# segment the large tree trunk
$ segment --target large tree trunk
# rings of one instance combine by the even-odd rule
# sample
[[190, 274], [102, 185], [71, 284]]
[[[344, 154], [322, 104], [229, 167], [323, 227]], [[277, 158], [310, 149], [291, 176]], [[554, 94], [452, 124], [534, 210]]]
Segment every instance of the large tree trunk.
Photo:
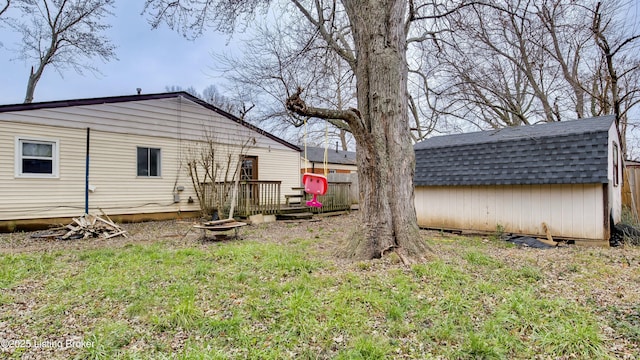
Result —
[[407, 89], [406, 38], [404, 19], [407, 2], [402, 0], [343, 0], [351, 23], [357, 56], [356, 69], [358, 109], [360, 113], [360, 124], [351, 128], [357, 144], [357, 162], [359, 170], [360, 203], [363, 228], [353, 240], [352, 255], [365, 259], [378, 258], [388, 251], [396, 251], [406, 262], [424, 256], [429, 250], [423, 239], [419, 236], [414, 203], [413, 179], [415, 162], [409, 127]]

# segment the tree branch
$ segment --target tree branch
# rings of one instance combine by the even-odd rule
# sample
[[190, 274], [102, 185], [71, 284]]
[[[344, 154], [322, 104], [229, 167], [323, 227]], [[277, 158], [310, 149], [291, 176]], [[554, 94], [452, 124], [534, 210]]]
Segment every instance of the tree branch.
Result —
[[334, 120], [344, 120], [351, 128], [352, 131], [354, 127], [360, 127], [361, 121], [360, 113], [357, 109], [353, 108], [346, 110], [329, 109], [323, 108], [310, 107], [301, 99], [300, 95], [303, 91], [302, 87], [298, 87], [297, 91], [288, 98], [286, 102], [286, 108], [290, 111], [298, 115], [310, 117], [314, 117], [327, 120], [327, 121]]
[[6, 12], [10, 5], [11, 4], [11, 0], [7, 0], [7, 1], [4, 7], [0, 9], [0, 16]]

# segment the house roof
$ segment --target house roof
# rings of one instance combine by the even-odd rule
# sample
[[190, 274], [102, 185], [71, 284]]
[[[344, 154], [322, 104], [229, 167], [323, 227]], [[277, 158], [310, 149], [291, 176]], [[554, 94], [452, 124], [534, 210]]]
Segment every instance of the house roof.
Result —
[[416, 167], [414, 183], [419, 186], [459, 185], [561, 184], [584, 183], [607, 183], [608, 149], [608, 132], [614, 121], [613, 115], [594, 118], [507, 128], [495, 130], [433, 137], [415, 145], [416, 159]]
[[182, 97], [187, 99], [221, 115], [245, 127], [296, 151], [302, 151], [299, 147], [265, 131], [239, 118], [184, 91], [174, 92], [148, 94], [130, 95], [107, 97], [77, 99], [30, 103], [26, 104], [18, 104], [0, 105], [0, 113], [42, 109], [61, 108], [66, 107], [105, 104], [139, 101], [175, 98]]
[[[328, 163], [332, 164], [351, 165], [356, 165], [356, 153], [351, 151], [345, 151], [333, 149], [327, 149]], [[317, 147], [307, 146], [306, 150], [308, 162], [324, 162], [325, 147]], [[304, 156], [304, 153], [301, 154]]]

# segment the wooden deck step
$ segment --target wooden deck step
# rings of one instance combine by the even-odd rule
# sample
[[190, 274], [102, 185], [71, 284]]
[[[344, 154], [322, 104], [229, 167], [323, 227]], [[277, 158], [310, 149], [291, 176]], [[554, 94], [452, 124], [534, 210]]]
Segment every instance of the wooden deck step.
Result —
[[292, 213], [280, 214], [276, 217], [280, 220], [294, 220], [307, 219], [311, 219], [314, 215], [310, 212], [295, 212], [297, 213]]

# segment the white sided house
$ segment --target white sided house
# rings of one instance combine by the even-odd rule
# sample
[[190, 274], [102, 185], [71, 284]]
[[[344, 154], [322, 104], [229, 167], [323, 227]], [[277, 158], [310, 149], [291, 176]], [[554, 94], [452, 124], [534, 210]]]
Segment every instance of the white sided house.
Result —
[[[0, 106], [0, 229], [11, 230], [22, 226], [58, 223], [63, 219], [83, 215], [88, 204], [89, 213], [100, 214], [100, 210], [121, 221], [170, 218], [197, 214], [200, 208], [185, 161], [191, 149], [212, 139], [221, 150], [237, 158], [242, 156], [242, 179], [279, 182], [283, 191], [279, 196], [283, 202], [286, 190], [300, 185], [300, 149], [185, 92], [123, 96]], [[241, 155], [241, 149], [248, 142], [250, 147]]]
[[621, 219], [622, 162], [618, 132], [613, 115], [586, 119], [508, 128], [455, 135], [434, 137], [416, 144], [415, 201], [418, 223], [421, 227], [452, 230], [464, 230], [490, 232], [502, 231], [516, 234], [545, 237], [545, 224], [554, 238], [598, 244], [609, 244], [611, 222], [616, 223]]

